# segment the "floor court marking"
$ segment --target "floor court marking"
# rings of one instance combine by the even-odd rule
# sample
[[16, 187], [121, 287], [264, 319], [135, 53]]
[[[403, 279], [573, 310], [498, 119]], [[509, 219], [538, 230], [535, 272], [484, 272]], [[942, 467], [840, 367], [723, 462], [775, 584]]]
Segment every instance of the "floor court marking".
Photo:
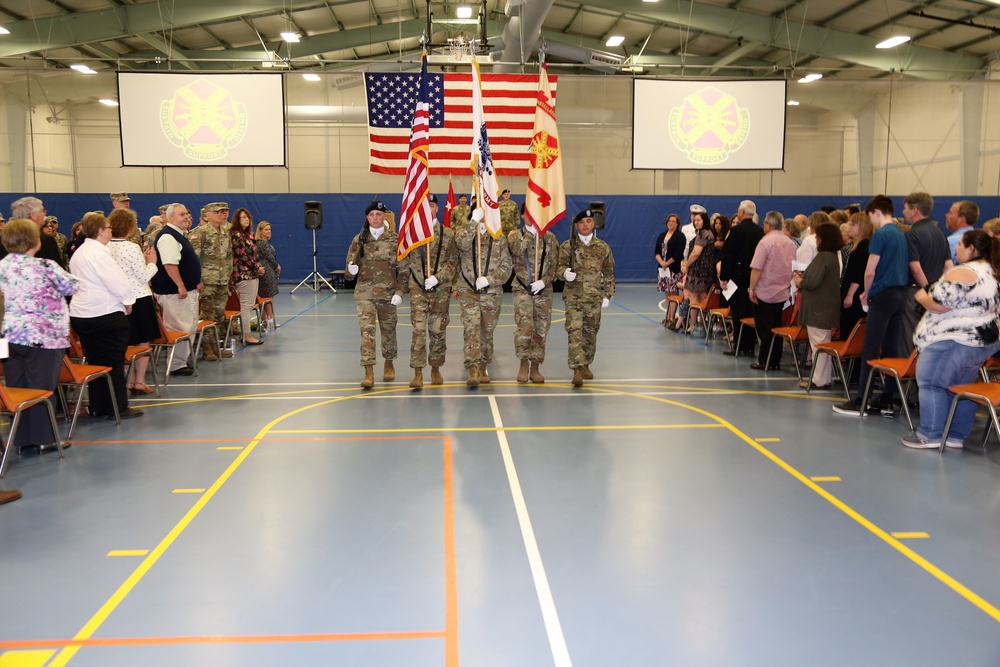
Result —
[[327, 633], [260, 635], [230, 635], [127, 637], [93, 638], [84, 640], [64, 639], [0, 641], [0, 649], [29, 649], [43, 647], [65, 647], [77, 645], [87, 647], [161, 646], [170, 645], [287, 643], [375, 641], [385, 641], [445, 639], [445, 631], [427, 631], [364, 633]]
[[[720, 424], [702, 424], [663, 424], [641, 425], [589, 425], [579, 426], [571, 425], [506, 427], [441, 427], [374, 429], [274, 429], [274, 433], [282, 434], [363, 433], [438, 433], [442, 432], [453, 433], [500, 432], [573, 431], [632, 430], [653, 430], [723, 428]], [[496, 397], [488, 396], [492, 403]]]
[[572, 664], [553, 598], [521, 488], [495, 397], [490, 396], [488, 399], [506, 472], [532, 575], [545, 627], [554, 661], [555, 667], [571, 667]]

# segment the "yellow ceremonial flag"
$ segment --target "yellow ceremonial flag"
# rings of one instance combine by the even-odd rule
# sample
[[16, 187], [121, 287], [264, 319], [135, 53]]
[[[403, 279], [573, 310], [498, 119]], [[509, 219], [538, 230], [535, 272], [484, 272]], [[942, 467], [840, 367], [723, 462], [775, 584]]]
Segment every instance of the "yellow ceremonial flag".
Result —
[[555, 111], [555, 101], [552, 96], [546, 64], [542, 63], [539, 80], [532, 141], [529, 150], [531, 154], [525, 208], [527, 221], [538, 229], [540, 235], [566, 215], [565, 191], [561, 155]]

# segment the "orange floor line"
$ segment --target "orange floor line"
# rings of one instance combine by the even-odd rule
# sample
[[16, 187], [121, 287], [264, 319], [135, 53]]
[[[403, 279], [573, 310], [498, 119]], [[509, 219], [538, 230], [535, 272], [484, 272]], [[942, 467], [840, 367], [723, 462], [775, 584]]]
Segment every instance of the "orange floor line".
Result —
[[444, 521], [446, 604], [445, 643], [445, 667], [458, 667], [458, 618], [457, 575], [455, 545], [453, 475], [452, 456], [452, 445], [450, 436], [445, 436], [443, 444], [444, 454]]
[[30, 649], [74, 646], [79, 647], [107, 647], [206, 644], [276, 643], [369, 641], [390, 641], [446, 638], [446, 631], [413, 631], [409, 632], [294, 634], [272, 635], [200, 636], [94, 638], [86, 639], [16, 640], [0, 641], [0, 649]]
[[[430, 435], [426, 436], [415, 435], [411, 436], [368, 436], [360, 437], [354, 436], [294, 437], [282, 437], [266, 436], [261, 440], [272, 441], [348, 441], [369, 440], [373, 441], [396, 440], [435, 440], [440, 439], [441, 435]], [[192, 443], [247, 442], [249, 438], [229, 438], [225, 439], [135, 439], [113, 440], [73, 440], [73, 444], [99, 445], [130, 444]]]

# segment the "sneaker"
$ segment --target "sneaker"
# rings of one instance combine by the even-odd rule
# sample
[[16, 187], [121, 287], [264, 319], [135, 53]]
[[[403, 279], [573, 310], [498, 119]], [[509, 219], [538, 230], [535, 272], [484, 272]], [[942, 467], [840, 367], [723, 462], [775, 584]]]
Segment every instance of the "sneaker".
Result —
[[910, 437], [902, 439], [902, 444], [907, 447], [917, 449], [936, 449], [940, 448], [940, 441], [930, 441], [918, 435], [914, 435]]
[[964, 445], [962, 441], [954, 441], [950, 440], [945, 443], [945, 447], [952, 449], [963, 449]]
[[832, 406], [833, 412], [841, 415], [858, 417], [860, 412], [856, 404], [851, 399], [842, 403]]
[[895, 411], [893, 405], [889, 404], [881, 407], [879, 411], [882, 417], [889, 419], [893, 419], [895, 416]]

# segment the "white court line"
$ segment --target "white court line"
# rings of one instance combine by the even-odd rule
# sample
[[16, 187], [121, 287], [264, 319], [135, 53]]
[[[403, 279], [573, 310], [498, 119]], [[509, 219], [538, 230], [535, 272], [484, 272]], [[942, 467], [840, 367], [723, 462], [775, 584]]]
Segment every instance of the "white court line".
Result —
[[490, 396], [489, 400], [495, 426], [498, 430], [497, 435], [526, 551], [554, 661], [555, 667], [571, 667], [572, 664], [537, 543], [518, 478], [496, 401], [494, 396]]
[[[588, 381], [588, 385], [595, 385], [656, 382], [665, 383], [692, 382], [724, 382], [797, 381], [796, 377], [769, 378], [764, 376], [744, 377], [706, 377], [702, 376], [685, 378], [665, 377], [604, 379], [592, 381]], [[291, 382], [243, 382], [221, 383], [171, 384], [165, 387], [171, 389], [195, 389], [207, 387], [247, 387], [251, 386], [274, 387], [358, 387], [357, 381], [336, 382]], [[402, 381], [376, 383], [376, 388], [383, 387], [406, 387], [408, 382]], [[448, 383], [457, 386], [464, 385], [464, 380], [456, 380]], [[568, 384], [571, 380], [567, 378], [563, 381], [551, 380], [555, 384]], [[525, 385], [510, 383], [508, 387], [525, 387]], [[544, 385], [528, 385], [528, 387], [544, 388]], [[425, 389], [433, 389], [433, 386], [425, 386]]]

